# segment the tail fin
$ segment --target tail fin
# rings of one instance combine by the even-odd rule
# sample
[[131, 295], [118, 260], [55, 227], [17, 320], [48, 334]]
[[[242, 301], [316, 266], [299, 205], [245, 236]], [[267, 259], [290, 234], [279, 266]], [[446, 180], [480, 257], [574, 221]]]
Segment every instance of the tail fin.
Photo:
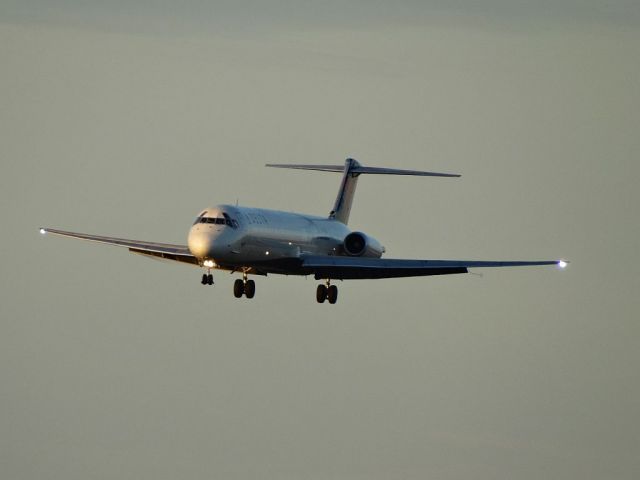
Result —
[[351, 209], [359, 175], [364, 174], [377, 174], [400, 175], [449, 177], [460, 177], [460, 175], [454, 174], [440, 173], [410, 170], [405, 170], [362, 166], [354, 159], [348, 158], [345, 162], [344, 166], [336, 165], [311, 165], [289, 164], [266, 164], [267, 167], [334, 172], [343, 172], [343, 179], [333, 208], [328, 217], [337, 220], [347, 225]]

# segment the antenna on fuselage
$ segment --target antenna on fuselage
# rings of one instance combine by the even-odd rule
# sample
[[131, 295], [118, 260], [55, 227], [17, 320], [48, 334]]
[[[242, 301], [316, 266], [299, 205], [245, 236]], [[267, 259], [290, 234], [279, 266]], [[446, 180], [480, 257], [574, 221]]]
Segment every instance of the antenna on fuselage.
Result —
[[343, 176], [340, 188], [333, 208], [328, 217], [334, 219], [347, 225], [356, 189], [358, 177], [362, 174], [374, 174], [397, 175], [449, 177], [460, 177], [461, 175], [455, 174], [385, 168], [363, 166], [354, 159], [348, 158], [345, 162], [344, 166], [336, 165], [316, 165], [294, 164], [266, 164], [267, 167], [332, 172], [342, 172]]

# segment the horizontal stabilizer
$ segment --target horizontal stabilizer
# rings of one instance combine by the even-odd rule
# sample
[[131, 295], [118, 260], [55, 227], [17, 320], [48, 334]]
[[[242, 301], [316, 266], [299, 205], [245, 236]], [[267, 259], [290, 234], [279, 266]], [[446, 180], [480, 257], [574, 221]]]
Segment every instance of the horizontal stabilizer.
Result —
[[267, 164], [264, 166], [268, 167], [290, 169], [309, 170], [331, 172], [343, 172], [345, 168], [344, 165], [312, 165], [290, 164]]
[[329, 215], [329, 218], [347, 224], [349, 217], [357, 183], [359, 176], [363, 174], [390, 175], [425, 176], [438, 177], [461, 177], [457, 174], [441, 173], [423, 171], [363, 166], [356, 160], [352, 158], [347, 158], [344, 165], [293, 164], [265, 164], [268, 167], [343, 173], [343, 177], [334, 206]]
[[442, 173], [421, 171], [413, 170], [393, 169], [389, 168], [369, 167], [365, 167], [361, 166], [356, 168], [351, 171], [351, 173], [360, 174], [375, 174], [398, 175], [425, 176], [450, 177], [459, 177], [462, 176], [458, 174]]
[[[349, 173], [357, 175], [364, 174], [406, 175], [413, 176], [425, 176], [448, 177], [459, 177], [462, 175], [456, 174], [431, 172], [423, 171], [373, 167], [359, 166], [353, 166], [349, 169]], [[267, 167], [281, 168], [290, 169], [309, 170], [331, 172], [337, 172], [341, 173], [345, 171], [345, 165], [315, 165], [293, 164], [266, 164]]]

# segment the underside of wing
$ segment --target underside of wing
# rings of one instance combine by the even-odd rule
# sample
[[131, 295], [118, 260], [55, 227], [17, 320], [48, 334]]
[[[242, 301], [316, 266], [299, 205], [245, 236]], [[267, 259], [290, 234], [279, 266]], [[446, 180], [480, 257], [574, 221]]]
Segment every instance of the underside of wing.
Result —
[[40, 232], [44, 234], [50, 234], [79, 239], [128, 248], [130, 252], [139, 254], [154, 258], [175, 261], [192, 264], [198, 264], [197, 258], [192, 255], [186, 245], [167, 244], [163, 243], [142, 241], [95, 235], [45, 228], [41, 228]]
[[561, 265], [560, 261], [470, 261], [448, 260], [417, 260], [327, 256], [308, 256], [303, 259], [302, 264], [303, 268], [313, 273], [317, 279], [327, 278], [336, 279], [372, 279], [406, 277], [441, 275], [467, 273], [469, 268], [502, 267], [551, 265]]

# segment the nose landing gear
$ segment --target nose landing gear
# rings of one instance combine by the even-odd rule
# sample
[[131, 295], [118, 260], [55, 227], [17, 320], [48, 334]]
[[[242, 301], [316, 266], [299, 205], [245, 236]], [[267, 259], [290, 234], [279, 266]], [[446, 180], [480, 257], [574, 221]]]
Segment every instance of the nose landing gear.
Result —
[[211, 259], [205, 259], [200, 265], [206, 268], [206, 273], [203, 274], [201, 282], [204, 285], [214, 285], [213, 276], [211, 273], [212, 268], [216, 267], [215, 261]]
[[243, 279], [236, 279], [234, 283], [233, 291], [235, 298], [240, 298], [244, 295], [249, 299], [254, 298], [256, 289], [254, 280], [247, 279], [247, 274], [243, 272]]
[[211, 273], [206, 273], [202, 275], [202, 278], [201, 283], [204, 285], [214, 285], [213, 276]]
[[327, 278], [326, 285], [318, 285], [316, 292], [316, 299], [318, 303], [323, 303], [326, 299], [330, 304], [334, 304], [337, 302], [338, 294], [338, 290], [336, 286], [330, 284], [330, 279]]

